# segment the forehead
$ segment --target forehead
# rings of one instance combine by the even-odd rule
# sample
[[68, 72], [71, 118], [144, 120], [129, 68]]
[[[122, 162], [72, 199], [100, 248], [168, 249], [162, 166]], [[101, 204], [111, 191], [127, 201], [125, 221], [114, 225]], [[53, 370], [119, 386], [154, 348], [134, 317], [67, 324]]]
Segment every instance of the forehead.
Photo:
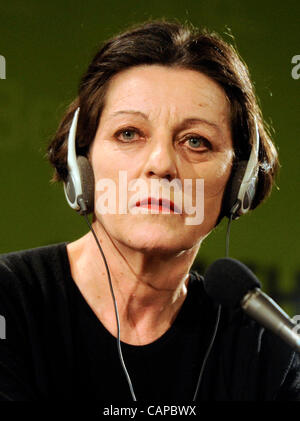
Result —
[[230, 112], [230, 105], [223, 89], [214, 80], [200, 72], [193, 70], [181, 68], [175, 68], [158, 65], [144, 65], [130, 68], [122, 71], [117, 74], [110, 80], [105, 100], [105, 106], [102, 114], [102, 118], [112, 114], [117, 111], [123, 109], [136, 109], [154, 117], [156, 113], [164, 112], [174, 115], [179, 114], [182, 116], [192, 113], [213, 118], [217, 120], [228, 120]]

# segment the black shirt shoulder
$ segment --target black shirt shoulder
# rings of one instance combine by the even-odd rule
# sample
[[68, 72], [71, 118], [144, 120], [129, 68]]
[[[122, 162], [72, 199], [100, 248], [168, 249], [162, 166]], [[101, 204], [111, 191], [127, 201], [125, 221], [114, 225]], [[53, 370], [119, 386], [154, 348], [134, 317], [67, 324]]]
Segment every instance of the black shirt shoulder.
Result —
[[65, 279], [70, 270], [68, 266], [68, 260], [66, 252], [66, 242], [57, 244], [13, 252], [0, 255], [0, 303], [11, 315], [13, 313], [23, 321], [31, 322], [35, 316], [38, 321], [46, 312], [47, 308], [54, 307], [60, 302], [64, 300], [66, 294]]
[[45, 398], [47, 389], [44, 360], [51, 361], [51, 353], [57, 365], [56, 355], [61, 351], [65, 357], [66, 349], [59, 350], [60, 344], [66, 342], [71, 335], [69, 330], [70, 318], [67, 282], [68, 272], [68, 263], [66, 251], [66, 243], [57, 244], [13, 252], [0, 255], [0, 314], [5, 325], [5, 337], [0, 340], [0, 400], [37, 400]]
[[34, 286], [36, 282], [40, 283], [51, 276], [55, 282], [55, 275], [62, 275], [61, 268], [66, 269], [65, 251], [66, 243], [57, 243], [59, 244], [50, 245], [29, 249], [7, 253], [0, 255], [0, 282], [4, 279], [6, 274], [10, 278], [13, 274], [15, 278], [22, 279], [29, 286]]

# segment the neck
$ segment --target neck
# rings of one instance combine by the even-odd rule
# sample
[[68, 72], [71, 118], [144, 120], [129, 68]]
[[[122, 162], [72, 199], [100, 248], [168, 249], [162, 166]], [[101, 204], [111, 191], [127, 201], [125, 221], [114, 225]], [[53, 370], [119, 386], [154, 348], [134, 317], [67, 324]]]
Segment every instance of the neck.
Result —
[[[171, 326], [186, 297], [190, 269], [200, 245], [189, 250], [163, 254], [154, 251], [146, 253], [139, 250], [135, 250], [110, 238], [100, 224], [94, 222], [93, 227], [100, 243], [108, 264], [112, 283], [118, 307], [119, 315], [123, 333], [121, 339], [128, 343], [140, 344], [150, 342], [159, 337]], [[79, 240], [68, 245], [68, 250], [73, 278], [88, 302], [108, 330], [116, 336], [116, 327], [111, 294], [104, 262], [93, 235], [90, 232]]]

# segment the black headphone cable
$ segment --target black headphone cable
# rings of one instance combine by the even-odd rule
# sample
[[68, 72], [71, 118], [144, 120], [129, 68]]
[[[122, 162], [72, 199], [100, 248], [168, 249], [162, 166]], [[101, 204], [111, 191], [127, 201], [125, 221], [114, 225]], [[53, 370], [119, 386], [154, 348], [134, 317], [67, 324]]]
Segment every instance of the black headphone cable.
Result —
[[83, 214], [88, 225], [94, 237], [98, 247], [103, 259], [107, 273], [110, 289], [113, 301], [115, 312], [117, 327], [117, 346], [119, 358], [129, 386], [130, 391], [133, 401], [137, 401], [133, 387], [132, 382], [126, 367], [123, 357], [120, 338], [120, 328], [119, 315], [115, 296], [112, 284], [110, 273], [106, 259], [104, 253], [93, 228], [86, 214]]

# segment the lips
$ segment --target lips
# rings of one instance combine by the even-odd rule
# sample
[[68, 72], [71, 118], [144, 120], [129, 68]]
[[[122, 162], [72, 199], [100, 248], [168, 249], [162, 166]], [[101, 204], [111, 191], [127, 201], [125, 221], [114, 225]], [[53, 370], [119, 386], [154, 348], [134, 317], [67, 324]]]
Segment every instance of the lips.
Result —
[[141, 201], [137, 201], [136, 204], [137, 207], [146, 207], [149, 209], [159, 209], [160, 211], [164, 209], [174, 213], [180, 213], [179, 209], [174, 204], [173, 202], [166, 199], [157, 199], [149, 197]]

